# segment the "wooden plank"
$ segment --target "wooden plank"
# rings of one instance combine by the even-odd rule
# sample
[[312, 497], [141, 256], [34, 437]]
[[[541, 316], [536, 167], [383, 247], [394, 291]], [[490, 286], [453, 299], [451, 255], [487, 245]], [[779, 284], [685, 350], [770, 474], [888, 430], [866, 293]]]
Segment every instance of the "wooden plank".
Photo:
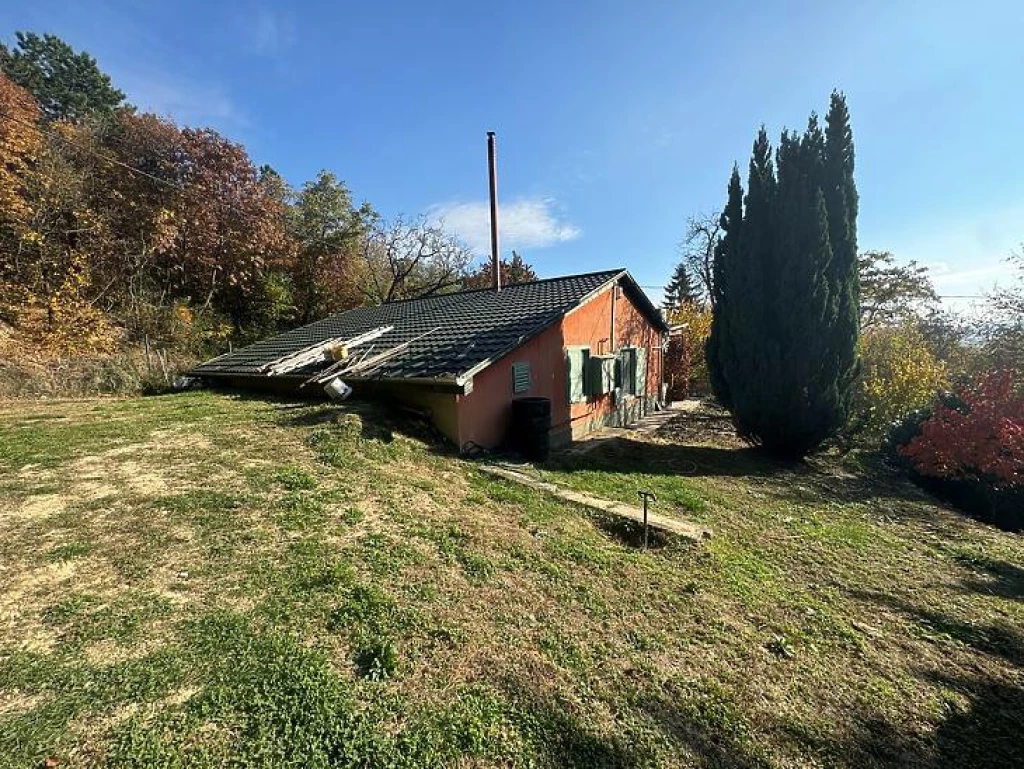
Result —
[[[588, 494], [568, 489], [536, 479], [510, 468], [492, 465], [480, 465], [478, 469], [487, 474], [516, 482], [559, 498], [597, 511], [607, 513], [632, 520], [643, 525], [643, 509], [625, 503], [608, 500]], [[672, 533], [700, 543], [712, 536], [711, 530], [677, 518], [649, 512], [648, 523], [651, 527]]]

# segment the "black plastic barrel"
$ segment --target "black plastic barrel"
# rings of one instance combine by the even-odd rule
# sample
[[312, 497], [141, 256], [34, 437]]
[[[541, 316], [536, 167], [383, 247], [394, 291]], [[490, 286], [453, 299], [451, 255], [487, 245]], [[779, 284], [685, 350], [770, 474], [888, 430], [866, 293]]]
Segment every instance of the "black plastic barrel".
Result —
[[540, 461], [546, 460], [550, 452], [551, 404], [549, 398], [533, 397], [526, 397], [512, 400], [512, 413], [511, 436], [514, 447], [527, 458]]

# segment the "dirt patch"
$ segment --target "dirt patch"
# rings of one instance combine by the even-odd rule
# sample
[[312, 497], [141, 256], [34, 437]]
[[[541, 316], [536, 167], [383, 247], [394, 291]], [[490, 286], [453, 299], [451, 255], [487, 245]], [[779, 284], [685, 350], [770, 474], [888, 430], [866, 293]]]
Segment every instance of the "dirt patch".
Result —
[[0, 594], [0, 637], [16, 639], [18, 647], [31, 650], [50, 651], [55, 640], [55, 630], [42, 622], [40, 615], [44, 609], [71, 592], [105, 596], [112, 596], [125, 586], [120, 576], [104, 559], [86, 557], [24, 569], [13, 575], [6, 575], [7, 586]]
[[14, 512], [14, 518], [24, 520], [36, 520], [46, 518], [64, 511], [66, 504], [65, 498], [59, 494], [44, 494], [29, 496]]
[[41, 694], [31, 694], [17, 690], [0, 691], [0, 719], [25, 714], [37, 707], [46, 697]]
[[720, 447], [743, 447], [747, 445], [737, 434], [728, 412], [715, 404], [707, 401], [702, 401], [698, 403], [687, 402], [688, 408], [657, 430], [652, 437], [657, 440], [681, 444], [712, 445]]
[[150, 643], [134, 644], [130, 646], [123, 645], [109, 639], [105, 639], [84, 647], [83, 656], [90, 665], [105, 666], [117, 664], [132, 660], [139, 659], [145, 656], [155, 648], [154, 644]]

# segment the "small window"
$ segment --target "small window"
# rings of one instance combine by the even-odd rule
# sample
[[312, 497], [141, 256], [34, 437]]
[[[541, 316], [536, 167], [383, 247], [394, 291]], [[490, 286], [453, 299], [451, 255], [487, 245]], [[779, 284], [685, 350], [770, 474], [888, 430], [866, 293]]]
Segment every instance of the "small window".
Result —
[[616, 386], [617, 361], [615, 355], [598, 355], [590, 357], [588, 376], [588, 395], [600, 395], [611, 393]]
[[526, 392], [530, 389], [530, 363], [525, 361], [513, 363], [512, 369], [513, 389], [513, 394], [518, 394]]

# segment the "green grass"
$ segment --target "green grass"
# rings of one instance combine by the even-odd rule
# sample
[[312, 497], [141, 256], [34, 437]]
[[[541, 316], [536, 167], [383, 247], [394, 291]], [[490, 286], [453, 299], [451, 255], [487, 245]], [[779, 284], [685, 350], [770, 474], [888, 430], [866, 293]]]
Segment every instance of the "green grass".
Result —
[[1019, 728], [1024, 713], [1024, 546], [1021, 539], [960, 517], [855, 457], [786, 467], [730, 445], [626, 441], [541, 468], [546, 480], [635, 505], [639, 488], [657, 493], [656, 511], [701, 521], [715, 532], [703, 546], [661, 535], [642, 553], [638, 528], [485, 475], [414, 432], [399, 418], [367, 405], [304, 404], [194, 392], [157, 398], [7, 404], [0, 416], [0, 754], [2, 767], [38, 767], [50, 756], [73, 767], [604, 766], [1007, 766], [1022, 763]]

